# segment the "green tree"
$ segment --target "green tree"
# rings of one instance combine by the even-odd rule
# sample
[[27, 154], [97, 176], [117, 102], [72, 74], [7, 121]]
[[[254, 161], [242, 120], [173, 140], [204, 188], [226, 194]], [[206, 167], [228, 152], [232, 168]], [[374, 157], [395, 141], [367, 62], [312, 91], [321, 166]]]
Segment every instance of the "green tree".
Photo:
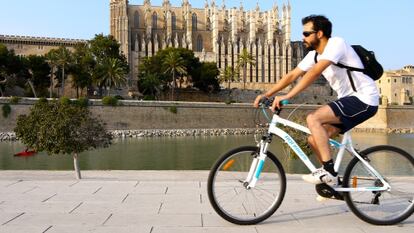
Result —
[[96, 62], [89, 48], [88, 44], [77, 44], [73, 53], [73, 63], [70, 68], [70, 72], [72, 76], [72, 87], [76, 89], [76, 94], [79, 99], [80, 94], [79, 93], [79, 88], [81, 91], [81, 95], [85, 88], [92, 85], [94, 70], [96, 66]]
[[215, 62], [202, 62], [195, 72], [194, 71], [194, 75], [192, 79], [194, 87], [196, 87], [201, 90], [205, 92], [213, 92], [218, 91], [220, 87], [218, 78], [220, 73]]
[[156, 74], [152, 73], [147, 73], [141, 77], [138, 81], [138, 86], [141, 93], [147, 96], [153, 97], [156, 99], [158, 99], [158, 95], [161, 91], [161, 81], [160, 79]]
[[23, 87], [26, 85], [27, 80], [26, 80], [29, 75], [28, 71], [25, 65], [24, 58], [22, 57], [16, 56], [13, 50], [8, 50], [6, 46], [0, 43], [0, 92], [1, 96], [4, 96], [4, 90], [8, 87], [13, 87], [16, 85]]
[[167, 55], [163, 61], [164, 71], [164, 73], [171, 74], [172, 79], [172, 83], [171, 100], [174, 100], [174, 93], [176, 86], [176, 75], [180, 76], [184, 76], [187, 75], [187, 70], [185, 66], [184, 60], [177, 51], [170, 51]]
[[95, 58], [98, 62], [108, 57], [115, 58], [125, 58], [125, 57], [120, 51], [120, 45], [112, 35], [106, 36], [102, 34], [97, 34], [89, 43], [90, 47], [90, 51]]
[[228, 89], [230, 90], [231, 81], [232, 82], [234, 82], [239, 80], [238, 72], [234, 69], [231, 67], [227, 66], [221, 71], [220, 78], [220, 82], [223, 82], [228, 84]]
[[56, 53], [55, 55], [56, 57], [58, 66], [60, 67], [62, 72], [61, 75], [61, 95], [64, 96], [65, 80], [66, 76], [65, 75], [65, 70], [72, 62], [73, 56], [72, 58], [72, 53], [65, 47], [62, 46], [57, 49], [58, 50], [52, 51]]
[[75, 173], [77, 179], [81, 179], [78, 157], [79, 153], [88, 150], [109, 146], [111, 143], [111, 135], [107, 133], [101, 121], [92, 117], [88, 108], [73, 104], [68, 101], [53, 101], [49, 102], [45, 99], [40, 99], [30, 110], [29, 115], [20, 115], [17, 121], [17, 125], [15, 129], [16, 135], [26, 146], [40, 152], [45, 151], [49, 154], [69, 154], [73, 156]]
[[102, 87], [106, 87], [108, 91], [107, 94], [109, 97], [110, 91], [110, 89], [114, 87], [119, 87], [125, 84], [126, 82], [126, 78], [127, 70], [120, 59], [116, 58], [112, 58], [111, 57], [104, 59], [100, 65], [99, 63], [97, 68], [98, 70], [99, 78], [95, 81]]
[[[129, 73], [129, 66], [126, 58], [124, 54], [120, 50], [120, 44], [116, 41], [114, 37], [110, 35], [105, 37], [103, 34], [97, 34], [89, 43], [89, 49], [92, 56], [96, 63], [96, 64], [92, 72], [93, 81], [99, 85], [100, 90], [102, 90], [102, 84], [107, 82], [106, 77], [102, 77], [102, 73], [108, 73], [109, 69], [117, 68], [117, 69], [122, 71], [125, 75]], [[124, 81], [120, 80], [121, 84]], [[117, 83], [119, 81], [113, 80]]]
[[50, 68], [50, 72], [49, 76], [50, 78], [49, 97], [52, 98], [53, 96], [53, 88], [54, 90], [53, 84], [53, 80], [54, 80], [56, 76], [56, 72], [59, 66], [57, 57], [56, 52], [56, 50], [52, 49], [45, 55], [46, 59], [47, 62]]
[[239, 56], [237, 63], [237, 68], [238, 70], [243, 69], [243, 89], [245, 89], [246, 81], [247, 65], [251, 64], [249, 65], [255, 66], [255, 61], [252, 55], [248, 52], [246, 48], [244, 48]]
[[49, 77], [48, 77], [50, 72], [50, 68], [45, 57], [46, 56], [29, 55], [26, 61], [26, 65], [29, 71], [30, 75], [27, 80], [28, 83], [32, 90], [35, 97], [39, 96], [35, 93], [40, 93], [40, 96], [46, 96], [47, 90], [46, 90], [50, 83]]

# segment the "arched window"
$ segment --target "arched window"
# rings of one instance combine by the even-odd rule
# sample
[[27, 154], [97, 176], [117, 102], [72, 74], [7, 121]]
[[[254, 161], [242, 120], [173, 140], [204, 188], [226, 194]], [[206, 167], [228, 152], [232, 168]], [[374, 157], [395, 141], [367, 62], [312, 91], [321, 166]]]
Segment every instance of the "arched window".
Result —
[[131, 34], [131, 49], [132, 51], [136, 51], [135, 44], [135, 38], [134, 34]]
[[197, 30], [197, 17], [196, 13], [193, 13], [192, 18], [192, 30], [195, 31]]
[[135, 28], [139, 28], [139, 13], [137, 10], [134, 14], [134, 26]]
[[157, 14], [155, 11], [152, 16], [152, 27], [153, 29], [157, 29]]
[[176, 16], [174, 12], [173, 11], [171, 16], [172, 26], [172, 30], [176, 30]]
[[196, 51], [198, 52], [202, 52], [203, 48], [203, 39], [201, 35], [198, 35], [197, 40]]

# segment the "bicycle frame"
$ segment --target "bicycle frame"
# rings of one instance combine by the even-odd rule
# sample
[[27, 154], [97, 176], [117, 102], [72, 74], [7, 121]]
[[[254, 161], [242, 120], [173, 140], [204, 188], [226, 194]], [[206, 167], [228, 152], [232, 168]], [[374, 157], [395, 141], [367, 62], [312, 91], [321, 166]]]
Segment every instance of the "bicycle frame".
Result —
[[[253, 188], [258, 180], [264, 164], [268, 147], [271, 141], [272, 134], [281, 138], [284, 142], [288, 144], [289, 146], [301, 160], [312, 173], [317, 169], [293, 138], [287, 133], [277, 126], [279, 124], [290, 127], [310, 135], [311, 133], [309, 129], [301, 125], [281, 117], [277, 114], [274, 114], [269, 127], [268, 134], [268, 138], [260, 141], [259, 145], [260, 153], [258, 157], [254, 159], [245, 182], [247, 184], [247, 188]], [[352, 155], [358, 158], [364, 165], [366, 170], [372, 175], [378, 178], [382, 182], [383, 186], [381, 187], [348, 188], [338, 187], [334, 188], [335, 191], [342, 192], [369, 191], [380, 191], [391, 190], [390, 186], [378, 172], [354, 149], [350, 133], [346, 132], [343, 137], [341, 143], [329, 138], [330, 144], [339, 149], [335, 161], [334, 168], [336, 172], [339, 170], [345, 151], [346, 150]]]

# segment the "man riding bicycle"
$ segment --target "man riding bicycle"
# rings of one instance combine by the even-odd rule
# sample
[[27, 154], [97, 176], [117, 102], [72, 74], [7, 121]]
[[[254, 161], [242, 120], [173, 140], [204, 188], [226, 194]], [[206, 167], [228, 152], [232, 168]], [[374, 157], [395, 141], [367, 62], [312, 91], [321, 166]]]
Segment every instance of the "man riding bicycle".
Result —
[[[335, 65], [339, 63], [351, 67], [360, 68], [364, 68], [360, 59], [352, 47], [345, 42], [342, 38], [336, 37], [331, 37], [332, 28], [332, 24], [325, 16], [319, 15], [311, 15], [302, 19], [303, 29], [303, 42], [306, 47], [310, 51], [300, 63], [297, 67], [288, 73], [277, 83], [269, 90], [263, 94], [257, 96], [254, 102], [254, 106], [258, 107], [260, 100], [264, 98], [268, 98], [285, 88], [300, 77], [302, 77], [295, 87], [292, 88], [286, 95], [276, 96], [272, 106], [272, 111], [280, 107], [280, 101], [292, 98], [309, 86], [322, 74], [326, 78], [333, 90], [335, 90], [339, 99], [319, 108], [307, 116], [306, 121], [311, 134], [307, 140], [323, 166], [312, 173], [301, 177], [306, 181], [314, 184], [327, 183], [332, 185], [336, 185], [338, 181], [337, 174], [334, 170], [334, 164], [330, 153], [329, 138], [346, 132], [375, 115], [378, 109], [379, 99], [378, 89], [374, 80], [361, 72], [348, 70]], [[351, 74], [353, 83], [352, 86], [347, 71]]]

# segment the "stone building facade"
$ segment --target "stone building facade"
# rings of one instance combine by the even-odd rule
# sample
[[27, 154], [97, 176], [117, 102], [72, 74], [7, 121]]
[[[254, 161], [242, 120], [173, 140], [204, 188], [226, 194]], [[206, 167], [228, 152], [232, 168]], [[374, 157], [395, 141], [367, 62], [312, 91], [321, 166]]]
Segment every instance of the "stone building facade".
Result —
[[382, 100], [382, 104], [403, 105], [409, 105], [413, 104], [414, 92], [414, 65], [408, 65], [399, 70], [386, 71], [383, 75], [377, 82]]
[[11, 35], [0, 35], [0, 43], [5, 45], [8, 50], [14, 50], [15, 54], [20, 56], [37, 55], [44, 55], [48, 53], [51, 49], [57, 49], [61, 46], [65, 47], [72, 51], [74, 50], [74, 46], [79, 43], [87, 43], [87, 40], [75, 39], [54, 38], [44, 37], [21, 36]]
[[136, 79], [138, 72], [138, 64], [143, 57], [154, 55], [157, 51], [168, 47], [181, 47], [193, 50], [196, 56], [202, 61], [216, 62], [219, 69], [223, 70], [226, 66], [235, 67], [237, 62], [238, 56], [245, 47], [256, 61], [256, 66], [248, 65], [247, 70], [247, 88], [254, 89], [267, 89], [269, 85], [277, 81], [300, 61], [304, 56], [304, 52], [302, 42], [291, 42], [291, 9], [290, 4], [285, 5], [280, 9], [275, 5], [271, 10], [261, 11], [258, 5], [254, 10], [246, 11], [241, 4], [239, 8], [227, 9], [223, 1], [223, 6], [217, 6], [214, 0], [206, 1], [203, 9], [193, 8], [188, 0], [183, 0], [181, 6], [172, 6], [169, 0], [164, 0], [161, 6], [153, 6], [150, 0], [144, 0], [142, 5], [130, 5], [128, 0], [110, 0], [110, 33], [121, 43], [121, 49], [128, 59], [131, 69], [131, 78]]

